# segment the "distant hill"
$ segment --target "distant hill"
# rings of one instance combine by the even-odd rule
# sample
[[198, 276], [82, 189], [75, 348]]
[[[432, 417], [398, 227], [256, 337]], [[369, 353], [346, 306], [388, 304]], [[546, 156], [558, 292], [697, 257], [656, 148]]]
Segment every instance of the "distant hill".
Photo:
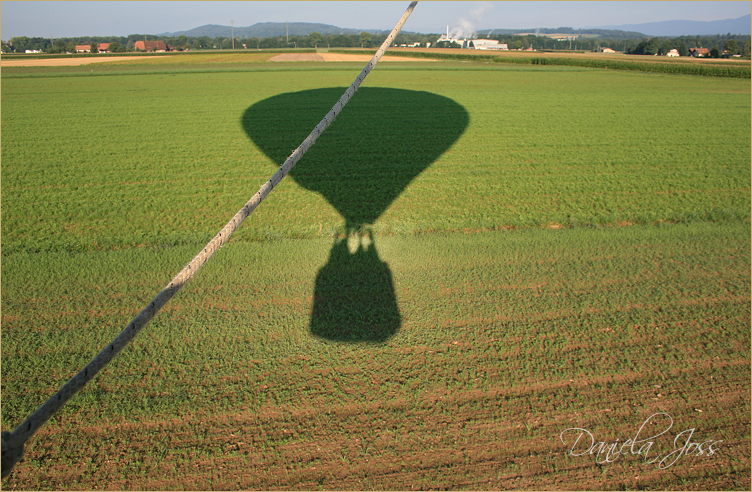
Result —
[[629, 31], [636, 31], [641, 32], [649, 36], [679, 36], [727, 34], [728, 33], [746, 35], [752, 34], [752, 15], [746, 15], [735, 19], [730, 19], [714, 21], [689, 21], [683, 20], [656, 22], [637, 24], [632, 24], [613, 26], [601, 26], [600, 29], [615, 29]]
[[[499, 28], [478, 30], [477, 35], [482, 36], [490, 32], [494, 35], [507, 34], [532, 33], [548, 34], [555, 33], [575, 33], [585, 35], [595, 35], [612, 39], [624, 39], [651, 36], [713, 35], [728, 33], [746, 35], [752, 34], [752, 16], [748, 15], [739, 18], [715, 21], [685, 21], [681, 20], [606, 26], [578, 29], [568, 27], [548, 28], [512, 29]], [[235, 37], [251, 38], [255, 37], [262, 38], [283, 36], [287, 34], [297, 36], [305, 36], [315, 32], [322, 34], [358, 34], [363, 31], [373, 34], [387, 34], [388, 30], [361, 29], [345, 28], [326, 24], [299, 22], [262, 22], [246, 27], [235, 27], [209, 24], [184, 31], [157, 34], [161, 36], [174, 37], [182, 35], [193, 37], [207, 36], [211, 38], [231, 36], [234, 31]]]
[[[389, 34], [389, 30], [360, 29], [344, 28], [326, 24], [298, 22], [283, 23], [265, 22], [246, 27], [234, 27], [234, 37], [259, 38], [283, 36], [287, 34], [298, 36], [306, 36], [314, 32], [322, 34], [358, 34], [362, 32], [368, 32], [372, 34]], [[478, 37], [491, 31], [496, 35], [503, 34], [531, 33], [537, 30], [541, 33], [573, 33], [597, 35], [613, 38], [632, 38], [645, 36], [640, 32], [625, 32], [617, 30], [589, 29], [574, 30], [568, 27], [560, 28], [502, 29], [482, 30], [477, 32]], [[231, 26], [215, 25], [211, 24], [202, 26], [189, 30], [157, 34], [158, 36], [175, 37], [182, 35], [193, 37], [207, 36], [214, 39], [219, 36], [230, 37], [232, 32]], [[407, 31], [401, 31], [407, 34], [414, 34]]]
[[343, 28], [331, 25], [315, 23], [295, 22], [285, 23], [265, 22], [246, 27], [236, 27], [217, 25], [205, 25], [190, 30], [159, 34], [159, 36], [175, 37], [182, 35], [193, 37], [207, 36], [213, 38], [221, 36], [229, 37], [234, 33], [235, 37], [251, 38], [256, 37], [260, 38], [284, 36], [286, 35], [305, 36], [315, 32], [322, 34], [358, 34], [362, 32], [368, 32], [374, 34], [388, 33], [389, 31], [378, 30]]

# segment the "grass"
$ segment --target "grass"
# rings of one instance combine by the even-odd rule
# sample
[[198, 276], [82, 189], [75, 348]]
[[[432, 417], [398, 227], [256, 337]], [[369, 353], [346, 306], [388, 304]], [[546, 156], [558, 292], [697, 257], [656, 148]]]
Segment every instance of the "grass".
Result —
[[[353, 389], [378, 379], [380, 383], [354, 399], [400, 399], [428, 391], [523, 389], [544, 378], [558, 380], [579, 375], [609, 379], [657, 371], [664, 363], [679, 360], [691, 366], [712, 354], [720, 367], [742, 357], [749, 344], [740, 343], [748, 310], [738, 304], [746, 297], [747, 230], [727, 225], [698, 224], [606, 229], [539, 230], [463, 235], [377, 238], [371, 246], [394, 273], [395, 292], [402, 312], [402, 328], [386, 343], [371, 347], [336, 343], [310, 337], [308, 325], [316, 275], [326, 263], [331, 239], [232, 242], [161, 315], [127, 353], [118, 357], [85, 395], [69, 403], [63, 414], [83, 413], [96, 402], [97, 413], [143, 419], [178, 417], [189, 401], [192, 407], [228, 412], [242, 399], [256, 410], [270, 400], [289, 402], [302, 393], [321, 398], [321, 407], [334, 406]], [[21, 376], [21, 368], [36, 364], [35, 373], [56, 375], [60, 384], [123, 327], [123, 320], [130, 317], [195, 248], [181, 247], [158, 251], [135, 250], [46, 255], [16, 254], [3, 265], [15, 281], [2, 289], [5, 306], [3, 350], [7, 359], [3, 385], [9, 393], [27, 395], [4, 402], [5, 425], [30, 412], [52, 385], [45, 376], [34, 383]], [[215, 388], [196, 387], [193, 382], [208, 374], [221, 385]], [[426, 372], [443, 375], [434, 381], [425, 378]], [[272, 392], [258, 392], [261, 385], [277, 388]], [[458, 360], [445, 366], [448, 355]], [[146, 276], [141, 264], [153, 268]]]
[[[369, 82], [371, 90], [384, 86], [417, 96], [430, 86], [439, 100], [449, 100], [461, 121], [452, 123], [453, 113], [442, 119], [411, 105], [411, 97], [382, 109], [353, 100], [351, 112], [343, 114], [299, 168], [337, 159], [354, 168], [369, 167], [373, 154], [419, 141], [426, 148], [442, 141], [443, 132], [456, 130], [455, 141], [395, 199], [371, 226], [377, 234], [477, 230], [550, 225], [593, 225], [745, 219], [749, 217], [749, 90], [742, 81], [591, 71], [471, 70], [462, 71], [406, 70], [375, 72]], [[284, 160], [336, 99], [337, 89], [322, 91], [305, 114], [293, 109], [284, 98], [306, 90], [346, 87], [354, 76], [350, 71], [297, 72], [106, 76], [97, 82], [109, 89], [94, 94], [76, 78], [6, 79], [4, 146], [4, 184], [3, 251], [108, 248], [209, 239]], [[292, 182], [276, 192], [238, 236], [256, 240], [274, 237], [314, 237], [335, 232], [342, 218], [315, 192]], [[274, 133], [274, 141], [252, 141], [263, 137], [263, 127], [250, 127], [254, 107], [274, 96], [279, 100], [274, 114], [263, 116], [284, 129]], [[364, 113], [371, 114], [369, 133], [390, 129], [390, 138], [382, 143], [366, 134], [341, 131]], [[97, 130], [70, 135], [84, 117]], [[698, 122], [708, 131], [718, 138], [697, 136]], [[45, 129], [35, 123], [41, 117], [50, 123]], [[38, 202], [55, 204], [40, 210]]]
[[[380, 64], [344, 111], [294, 171], [135, 341], [27, 443], [26, 458], [2, 484], [5, 489], [349, 489], [438, 488], [467, 489], [538, 488], [651, 488], [749, 489], [749, 414], [750, 224], [750, 89], [742, 80], [590, 70], [585, 68], [444, 63]], [[98, 67], [89, 80], [85, 71], [3, 71], [2, 427], [16, 426], [121, 330], [264, 182], [359, 73], [359, 67], [336, 64], [231, 66], [146, 65], [145, 60], [128, 68]], [[568, 427], [583, 427], [601, 439], [628, 438], [654, 412], [670, 413], [676, 425], [654, 448], [666, 455], [677, 433], [694, 427], [696, 439], [722, 440], [717, 457], [685, 456], [667, 472], [630, 455], [604, 468], [588, 456], [570, 457], [558, 436]], [[396, 324], [369, 339], [372, 302]], [[315, 322], [316, 314], [339, 323], [346, 327], [332, 333]], [[363, 172], [367, 180], [342, 179]]]

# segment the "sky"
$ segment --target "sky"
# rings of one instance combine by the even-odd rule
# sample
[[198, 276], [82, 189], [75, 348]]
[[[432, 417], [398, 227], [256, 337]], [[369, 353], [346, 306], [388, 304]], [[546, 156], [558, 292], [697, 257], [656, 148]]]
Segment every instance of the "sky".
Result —
[[[307, 22], [328, 24], [343, 28], [391, 30], [407, 8], [409, 1], [200, 1], [13, 1], [3, 0], [0, 4], [0, 37], [4, 40], [17, 36], [40, 37], [124, 36], [131, 34], [157, 34], [187, 30], [207, 24], [244, 27], [260, 22]], [[463, 26], [469, 26], [480, 31], [488, 29], [517, 29], [566, 27], [581, 28], [675, 20], [711, 21], [737, 18], [751, 13], [752, 2], [748, 1], [513, 1], [487, 2], [465, 1], [420, 1], [402, 30], [425, 33], [440, 33]]]

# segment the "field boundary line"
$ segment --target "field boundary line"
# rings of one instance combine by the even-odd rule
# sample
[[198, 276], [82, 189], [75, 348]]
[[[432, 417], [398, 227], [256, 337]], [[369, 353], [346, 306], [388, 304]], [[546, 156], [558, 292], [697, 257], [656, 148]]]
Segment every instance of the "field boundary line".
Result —
[[74, 395], [126, 347], [139, 332], [156, 314], [227, 240], [231, 235], [285, 176], [335, 119], [390, 45], [414, 9], [418, 2], [413, 0], [377, 52], [340, 99], [295, 151], [287, 159], [277, 171], [206, 246], [203, 250], [192, 259], [170, 282], [129, 324], [124, 330], [80, 371], [73, 377], [12, 432], [2, 431], [1, 466], [2, 478], [8, 476], [15, 465], [22, 459], [25, 442]]

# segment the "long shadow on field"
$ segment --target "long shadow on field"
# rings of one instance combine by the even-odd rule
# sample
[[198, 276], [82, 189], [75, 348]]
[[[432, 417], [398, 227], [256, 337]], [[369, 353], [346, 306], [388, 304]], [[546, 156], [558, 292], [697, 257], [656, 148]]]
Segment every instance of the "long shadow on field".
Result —
[[[290, 176], [301, 186], [322, 195], [345, 218], [346, 236], [358, 235], [359, 245], [353, 254], [347, 246], [347, 239], [337, 239], [331, 251], [329, 261], [317, 274], [310, 329], [315, 336], [337, 341], [356, 342], [383, 342], [400, 330], [401, 321], [389, 267], [379, 257], [372, 237], [364, 234], [416, 176], [429, 166], [457, 140], [469, 124], [469, 116], [464, 108], [450, 99], [429, 92], [367, 87], [359, 89], [336, 119], [291, 171]], [[347, 88], [325, 88], [278, 95], [252, 105], [243, 114], [242, 125], [250, 139], [277, 164], [281, 165], [302, 142], [344, 93]]]

